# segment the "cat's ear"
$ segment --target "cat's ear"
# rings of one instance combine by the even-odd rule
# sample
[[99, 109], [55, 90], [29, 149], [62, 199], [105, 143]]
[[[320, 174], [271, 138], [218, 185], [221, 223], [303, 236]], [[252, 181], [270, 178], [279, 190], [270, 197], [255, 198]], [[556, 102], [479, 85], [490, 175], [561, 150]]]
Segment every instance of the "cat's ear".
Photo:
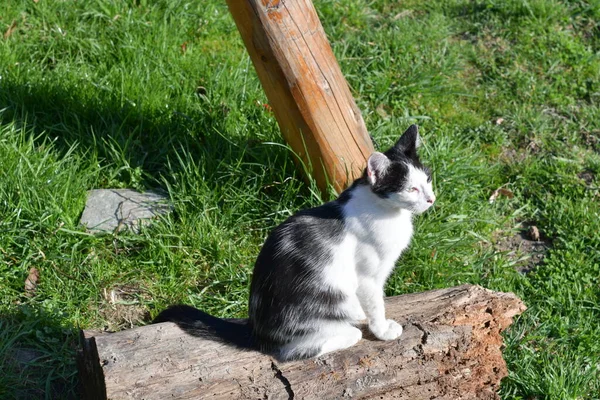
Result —
[[370, 183], [373, 185], [382, 177], [390, 163], [390, 160], [383, 154], [379, 152], [375, 152], [369, 157], [367, 165], [367, 175]]
[[394, 147], [409, 156], [416, 152], [416, 149], [420, 146], [421, 140], [418, 131], [418, 125], [413, 124], [406, 130], [397, 142]]

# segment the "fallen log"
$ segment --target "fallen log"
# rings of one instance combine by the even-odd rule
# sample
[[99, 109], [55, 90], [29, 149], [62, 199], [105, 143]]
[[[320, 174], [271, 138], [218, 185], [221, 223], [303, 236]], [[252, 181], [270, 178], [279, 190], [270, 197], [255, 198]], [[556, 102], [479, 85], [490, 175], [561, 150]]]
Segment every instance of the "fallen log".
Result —
[[271, 357], [258, 352], [241, 350], [184, 333], [176, 324], [168, 322], [108, 334], [82, 333], [83, 346], [78, 355], [79, 374], [85, 398], [92, 399], [320, 399], [356, 398], [433, 399], [496, 399], [501, 379], [508, 374], [501, 352], [502, 342], [501, 332], [512, 323], [512, 318], [527, 309], [514, 294], [489, 291], [478, 286], [464, 285], [457, 287], [386, 298], [387, 315], [404, 325], [404, 333], [398, 340], [382, 342], [367, 334], [356, 346], [312, 360], [279, 363]]

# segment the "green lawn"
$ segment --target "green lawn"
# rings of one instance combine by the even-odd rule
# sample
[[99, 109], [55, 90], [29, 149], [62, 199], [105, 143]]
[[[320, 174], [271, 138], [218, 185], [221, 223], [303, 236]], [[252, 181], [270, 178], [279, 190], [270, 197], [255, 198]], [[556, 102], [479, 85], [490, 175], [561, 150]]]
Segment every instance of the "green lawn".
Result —
[[[36, 1], [7, 0], [0, 2], [0, 398], [77, 398], [74, 356], [78, 328], [120, 329], [147, 322], [167, 305], [183, 301], [219, 316], [245, 316], [249, 281], [255, 257], [268, 231], [295, 211], [321, 202], [313, 187], [305, 184], [280, 136], [273, 115], [263, 106], [267, 101], [223, 0], [154, 0]], [[434, 208], [418, 219], [413, 243], [386, 288], [389, 295], [471, 283], [518, 294], [529, 307], [506, 334], [505, 356], [510, 372], [500, 391], [503, 399], [600, 399], [600, 48], [600, 1], [502, 0], [395, 1], [315, 0], [322, 22], [373, 137], [385, 149], [411, 122], [421, 125], [423, 159], [432, 167], [438, 200]], [[168, 191], [176, 211], [139, 234], [89, 235], [78, 224], [88, 189], [113, 187], [160, 188]], [[543, 259], [526, 251], [533, 245], [519, 236], [532, 224], [538, 227], [546, 248]], [[24, 283], [32, 266], [41, 274], [36, 291], [25, 294]], [[487, 200], [499, 186], [510, 190], [515, 197], [500, 196], [493, 204]]]

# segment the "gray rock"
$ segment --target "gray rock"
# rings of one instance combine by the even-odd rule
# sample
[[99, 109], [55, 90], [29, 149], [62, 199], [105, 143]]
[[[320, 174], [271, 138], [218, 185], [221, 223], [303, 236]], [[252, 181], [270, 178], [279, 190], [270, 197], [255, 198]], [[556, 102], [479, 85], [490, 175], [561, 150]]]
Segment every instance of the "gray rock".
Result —
[[149, 223], [154, 218], [172, 211], [172, 206], [168, 203], [167, 196], [154, 192], [141, 193], [130, 189], [96, 189], [88, 192], [88, 197], [85, 208], [81, 217], [80, 223], [88, 228], [88, 232], [97, 233], [116, 232], [129, 229], [139, 234], [141, 226]]

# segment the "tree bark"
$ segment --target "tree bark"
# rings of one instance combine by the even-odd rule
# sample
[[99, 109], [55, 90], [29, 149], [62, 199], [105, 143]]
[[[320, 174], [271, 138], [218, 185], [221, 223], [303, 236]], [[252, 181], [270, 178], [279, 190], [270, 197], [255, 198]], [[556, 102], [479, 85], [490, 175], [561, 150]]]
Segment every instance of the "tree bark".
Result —
[[404, 332], [398, 340], [384, 342], [367, 335], [354, 347], [310, 360], [280, 363], [269, 356], [253, 351], [238, 350], [229, 346], [186, 334], [174, 323], [161, 323], [110, 334], [96, 335], [86, 332], [83, 347], [79, 356], [80, 376], [87, 398], [110, 399], [326, 399], [353, 398], [436, 399], [496, 399], [500, 381], [508, 373], [501, 354], [502, 338], [500, 333], [512, 323], [512, 318], [527, 309], [514, 294], [493, 292], [477, 286], [465, 285], [458, 287], [386, 298], [386, 315], [404, 325]]
[[315, 179], [320, 189], [324, 191], [329, 183], [339, 192], [361, 174], [368, 157], [374, 150], [359, 109], [355, 103], [330, 46], [311, 0], [227, 0], [228, 6], [248, 51], [283, 135], [289, 145]]

